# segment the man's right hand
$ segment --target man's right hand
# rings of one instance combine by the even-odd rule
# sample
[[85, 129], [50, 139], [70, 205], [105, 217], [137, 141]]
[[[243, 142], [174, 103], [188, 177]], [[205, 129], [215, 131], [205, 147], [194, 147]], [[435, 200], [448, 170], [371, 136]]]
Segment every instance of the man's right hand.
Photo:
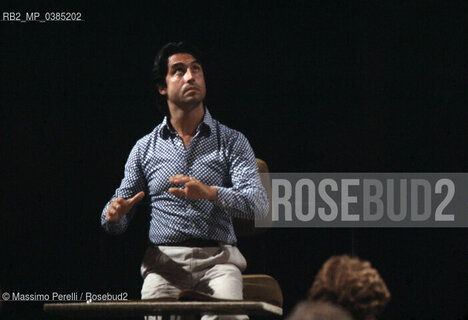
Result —
[[117, 222], [126, 214], [130, 211], [135, 204], [142, 200], [145, 192], [141, 191], [133, 197], [129, 199], [124, 199], [120, 197], [115, 200], [110, 204], [106, 213], [106, 218], [108, 221]]

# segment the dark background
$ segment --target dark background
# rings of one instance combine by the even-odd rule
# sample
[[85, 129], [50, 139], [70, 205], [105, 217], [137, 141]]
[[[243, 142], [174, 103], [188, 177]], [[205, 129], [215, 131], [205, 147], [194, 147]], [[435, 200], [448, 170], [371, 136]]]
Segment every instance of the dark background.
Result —
[[[155, 107], [151, 75], [152, 61], [157, 50], [168, 41], [188, 39], [200, 46], [206, 57], [207, 103], [214, 118], [246, 134], [257, 156], [266, 160], [273, 172], [467, 172], [466, 101], [466, 2], [391, 1], [354, 4], [307, 1], [243, 2], [154, 1], [150, 5], [107, 2], [66, 5], [60, 2], [25, 5], [13, 1], [1, 5], [2, 11], [30, 12], [81, 11], [84, 22], [15, 23], [1, 22], [1, 91], [2, 202], [0, 226], [0, 283], [3, 291], [29, 293], [74, 292], [113, 293], [128, 292], [131, 299], [138, 299], [141, 283], [139, 264], [145, 247], [147, 216], [138, 215], [126, 234], [118, 237], [106, 236], [99, 226], [100, 212], [122, 179], [124, 163], [134, 143], [163, 119]], [[333, 254], [352, 253], [369, 260], [380, 272], [392, 294], [392, 300], [381, 319], [453, 319], [468, 314], [468, 229], [310, 229], [269, 229], [265, 235], [239, 239], [239, 246], [249, 262], [247, 273], [267, 273], [277, 278], [284, 292], [286, 313], [304, 297], [322, 263]], [[5, 302], [2, 315], [11, 318], [50, 318], [41, 311], [42, 303]]]

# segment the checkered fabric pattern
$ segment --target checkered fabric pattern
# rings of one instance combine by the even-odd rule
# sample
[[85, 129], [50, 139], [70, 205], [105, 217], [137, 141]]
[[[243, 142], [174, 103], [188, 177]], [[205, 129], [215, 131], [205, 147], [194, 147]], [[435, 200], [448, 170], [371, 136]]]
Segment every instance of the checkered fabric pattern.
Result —
[[[125, 173], [120, 186], [105, 207], [101, 215], [101, 224], [107, 232], [117, 234], [124, 232], [134, 213], [134, 208], [118, 222], [107, 221], [105, 215], [111, 202], [118, 197], [129, 199], [142, 190], [149, 197], [151, 210], [149, 240], [154, 244], [175, 243], [194, 238], [221, 241], [228, 244], [233, 244], [237, 242], [232, 223], [232, 217], [252, 219], [265, 216], [268, 211], [268, 201], [266, 192], [261, 183], [254, 154], [246, 138], [243, 134], [220, 123], [211, 117], [209, 111], [205, 108], [205, 115], [187, 149], [184, 148], [182, 140], [174, 130], [169, 126], [167, 117], [150, 133], [137, 142], [130, 154], [125, 167]], [[202, 199], [192, 200], [170, 194], [168, 190], [171, 186], [168, 178], [177, 174], [192, 176], [206, 184], [218, 187], [218, 199], [214, 202]]]

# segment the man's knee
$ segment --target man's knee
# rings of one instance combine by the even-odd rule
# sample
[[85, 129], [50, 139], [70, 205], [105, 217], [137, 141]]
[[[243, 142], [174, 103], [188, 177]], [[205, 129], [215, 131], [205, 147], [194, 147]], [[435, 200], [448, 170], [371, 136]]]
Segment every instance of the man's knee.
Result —
[[177, 297], [181, 290], [175, 286], [170, 283], [165, 279], [158, 274], [150, 273], [145, 277], [142, 288], [141, 293], [141, 299], [152, 299], [164, 297]]
[[210, 294], [218, 298], [231, 299], [242, 299], [243, 284], [242, 275], [239, 269], [235, 265], [229, 264], [225, 264], [223, 265], [217, 265], [208, 271], [201, 280], [196, 289], [197, 290]]

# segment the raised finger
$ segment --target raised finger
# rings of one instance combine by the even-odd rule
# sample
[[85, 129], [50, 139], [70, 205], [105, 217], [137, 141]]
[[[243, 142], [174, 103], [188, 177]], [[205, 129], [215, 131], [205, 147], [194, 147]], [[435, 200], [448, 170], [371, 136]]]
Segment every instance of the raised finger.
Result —
[[170, 177], [169, 180], [170, 183], [179, 184], [184, 184], [190, 181], [191, 179], [191, 177], [184, 175], [175, 175], [177, 176]]
[[175, 188], [171, 187], [173, 188], [169, 188], [169, 192], [174, 195], [179, 196], [186, 196], [186, 191], [183, 189], [179, 188]]
[[177, 174], [175, 175], [174, 175], [170, 177], [169, 176], [169, 180], [177, 178], [186, 177], [186, 175], [181, 174]]
[[145, 195], [143, 191], [140, 192], [130, 199], [129, 200], [130, 205], [134, 205], [143, 199], [144, 195]]

